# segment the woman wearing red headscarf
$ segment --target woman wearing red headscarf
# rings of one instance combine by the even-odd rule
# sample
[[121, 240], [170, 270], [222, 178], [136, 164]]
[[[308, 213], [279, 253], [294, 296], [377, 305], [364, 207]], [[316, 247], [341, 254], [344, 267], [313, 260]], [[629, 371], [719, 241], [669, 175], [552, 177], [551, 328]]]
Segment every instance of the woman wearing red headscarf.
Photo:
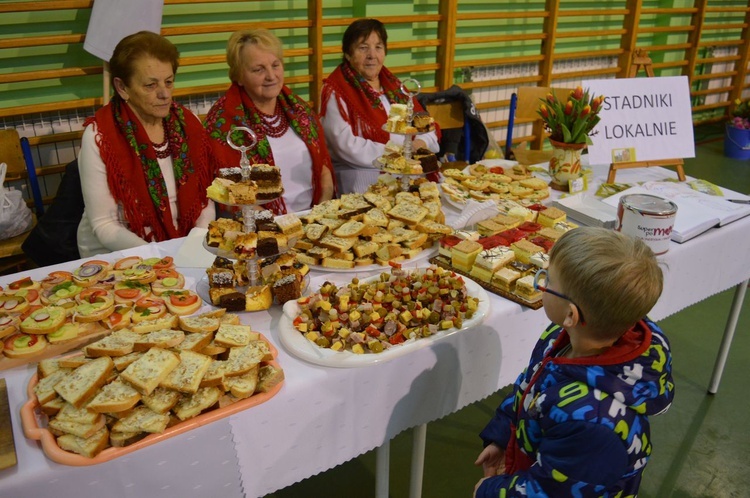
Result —
[[[249, 150], [251, 163], [264, 163], [278, 166], [281, 172], [284, 191], [283, 197], [264, 206], [271, 209], [277, 214], [308, 209], [312, 206], [333, 198], [334, 192], [333, 169], [319, 119], [310, 106], [284, 85], [284, 70], [281, 41], [266, 28], [234, 32], [227, 43], [227, 59], [232, 85], [207, 114], [205, 125], [210, 135], [216, 156], [224, 167], [237, 167], [240, 162], [240, 152], [230, 147], [226, 141], [227, 133], [235, 126], [249, 127], [258, 137], [257, 146]], [[232, 135], [235, 145], [246, 145], [246, 136], [240, 130]]]
[[[343, 61], [324, 82], [321, 100], [321, 115], [326, 138], [334, 165], [340, 193], [361, 192], [377, 180], [379, 172], [372, 162], [384, 153], [386, 143], [390, 140], [398, 144], [403, 144], [403, 135], [392, 135], [382, 129], [387, 120], [392, 103], [406, 103], [408, 98], [401, 90], [401, 82], [383, 65], [387, 49], [387, 35], [384, 25], [377, 19], [361, 19], [351, 23], [344, 34], [342, 42]], [[426, 147], [433, 152], [439, 152], [438, 136], [435, 132], [417, 136], [413, 143], [413, 150]], [[424, 109], [413, 99], [415, 111]]]
[[146, 30], [124, 38], [117, 44], [110, 62], [112, 83], [116, 91], [115, 96], [88, 121], [82, 139], [79, 164], [85, 210], [77, 233], [80, 256], [85, 257], [184, 236], [195, 226], [205, 227], [215, 216], [214, 204], [206, 198], [206, 188], [212, 181], [214, 168], [208, 137], [199, 120], [187, 109], [171, 100], [179, 55], [175, 46], [164, 37]]

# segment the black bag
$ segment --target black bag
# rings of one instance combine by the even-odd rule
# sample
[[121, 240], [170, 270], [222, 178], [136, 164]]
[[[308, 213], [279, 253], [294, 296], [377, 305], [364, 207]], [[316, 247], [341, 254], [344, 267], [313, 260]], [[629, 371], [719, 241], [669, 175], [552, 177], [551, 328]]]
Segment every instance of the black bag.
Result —
[[431, 93], [421, 93], [417, 95], [417, 99], [424, 108], [429, 104], [438, 104], [448, 102], [459, 101], [463, 104], [464, 118], [469, 124], [470, 133], [469, 142], [470, 147], [469, 158], [465, 158], [464, 130], [459, 128], [455, 129], [441, 130], [442, 136], [440, 143], [440, 150], [438, 154], [441, 157], [447, 153], [454, 154], [457, 160], [467, 161], [472, 164], [482, 159], [489, 145], [489, 134], [479, 115], [473, 102], [468, 94], [460, 86], [454, 85], [447, 90]]
[[46, 210], [22, 245], [23, 252], [35, 263], [40, 266], [46, 266], [80, 259], [77, 243], [77, 230], [84, 211], [84, 205], [77, 159], [67, 165], [53, 203]]

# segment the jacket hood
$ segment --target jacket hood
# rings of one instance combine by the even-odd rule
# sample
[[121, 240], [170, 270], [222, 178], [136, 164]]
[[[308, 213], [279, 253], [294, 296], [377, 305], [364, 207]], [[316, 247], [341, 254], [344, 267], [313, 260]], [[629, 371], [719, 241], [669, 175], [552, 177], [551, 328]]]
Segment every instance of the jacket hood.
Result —
[[671, 358], [668, 340], [658, 326], [649, 320], [642, 320], [620, 338], [617, 343], [604, 354], [591, 357], [572, 359], [557, 358], [553, 360], [559, 369], [564, 371], [565, 375], [589, 386], [600, 393], [612, 396], [615, 404], [623, 404], [640, 414], [655, 415], [664, 411], [670, 406], [673, 396], [674, 385], [671, 376]]

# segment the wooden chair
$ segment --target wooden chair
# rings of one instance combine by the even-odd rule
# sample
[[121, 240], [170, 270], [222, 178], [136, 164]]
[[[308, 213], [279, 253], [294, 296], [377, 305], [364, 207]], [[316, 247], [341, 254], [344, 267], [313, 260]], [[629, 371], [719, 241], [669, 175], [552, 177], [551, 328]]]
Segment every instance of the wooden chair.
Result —
[[464, 136], [464, 157], [470, 157], [471, 144], [470, 129], [469, 125], [465, 118], [463, 106], [462, 102], [455, 100], [453, 101], [435, 104], [427, 104], [426, 110], [439, 126], [441, 130], [454, 129], [459, 128], [463, 130]]
[[520, 124], [534, 122], [533, 140], [527, 149], [528, 142], [524, 141], [516, 148], [511, 151], [519, 163], [527, 165], [548, 161], [551, 157], [551, 152], [542, 150], [545, 136], [542, 121], [537, 113], [540, 103], [540, 99], [544, 99], [549, 92], [561, 100], [565, 100], [573, 89], [546, 87], [519, 87], [514, 99], [510, 111], [508, 132], [506, 142], [506, 151], [509, 151], [512, 143], [513, 129], [520, 120]]
[[[39, 189], [33, 164], [30, 157], [25, 157], [19, 136], [15, 129], [2, 129], [0, 133], [0, 162], [5, 162], [7, 166], [6, 182], [22, 180], [29, 178], [32, 184], [32, 190], [38, 191]], [[23, 270], [28, 261], [21, 247], [23, 243], [29, 235], [29, 231], [9, 239], [0, 240], [0, 274], [12, 273]], [[34, 171], [33, 179], [29, 176], [29, 168]], [[37, 219], [34, 218], [34, 225]]]

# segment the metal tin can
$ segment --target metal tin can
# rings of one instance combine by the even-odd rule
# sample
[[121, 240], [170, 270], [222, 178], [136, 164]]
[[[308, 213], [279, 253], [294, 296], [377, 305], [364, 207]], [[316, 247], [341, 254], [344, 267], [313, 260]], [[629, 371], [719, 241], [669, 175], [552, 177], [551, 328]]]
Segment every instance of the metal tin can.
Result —
[[657, 196], [646, 194], [633, 194], [621, 196], [617, 214], [618, 231], [641, 239], [658, 255], [668, 252], [670, 239], [677, 211], [677, 205], [669, 200]]

